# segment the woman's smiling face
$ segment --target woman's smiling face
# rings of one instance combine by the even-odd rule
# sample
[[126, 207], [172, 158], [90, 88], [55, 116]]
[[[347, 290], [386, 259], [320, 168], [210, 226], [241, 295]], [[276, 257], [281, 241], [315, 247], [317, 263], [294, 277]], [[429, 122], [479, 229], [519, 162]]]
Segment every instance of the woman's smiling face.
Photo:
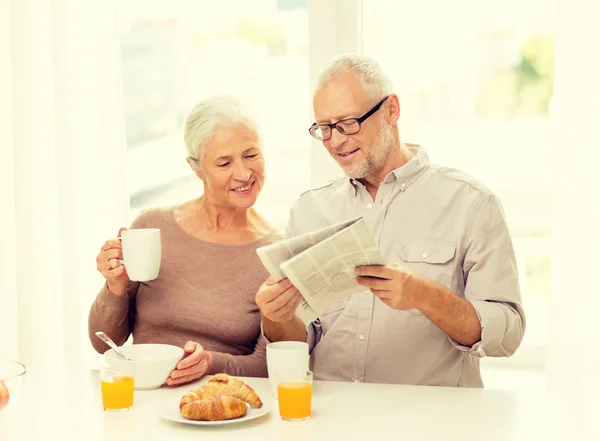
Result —
[[204, 199], [216, 206], [243, 209], [247, 209], [253, 206], [263, 186], [265, 177], [265, 166], [258, 134], [244, 124], [220, 125], [206, 146], [201, 159], [201, 170], [197, 173], [204, 182], [205, 190]]

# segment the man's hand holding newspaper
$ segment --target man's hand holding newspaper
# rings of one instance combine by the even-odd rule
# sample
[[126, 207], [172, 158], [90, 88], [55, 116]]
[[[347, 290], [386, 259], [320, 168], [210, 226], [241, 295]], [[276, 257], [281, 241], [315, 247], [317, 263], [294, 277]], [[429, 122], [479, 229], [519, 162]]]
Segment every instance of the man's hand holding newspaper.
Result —
[[297, 288], [303, 298], [296, 310], [296, 314], [306, 326], [320, 317], [333, 302], [366, 288], [356, 283], [355, 267], [365, 265], [385, 265], [384, 259], [363, 218], [356, 218], [315, 231], [291, 238], [257, 249], [258, 256], [275, 281], [280, 281], [286, 278]]

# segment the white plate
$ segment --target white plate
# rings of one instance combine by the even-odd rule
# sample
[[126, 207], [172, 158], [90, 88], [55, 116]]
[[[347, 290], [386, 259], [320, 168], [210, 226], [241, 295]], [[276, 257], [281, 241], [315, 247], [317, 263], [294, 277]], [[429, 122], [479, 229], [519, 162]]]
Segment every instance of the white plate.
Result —
[[243, 417], [235, 419], [219, 421], [199, 421], [186, 419], [181, 415], [179, 407], [180, 399], [170, 400], [165, 402], [160, 406], [158, 411], [160, 416], [164, 419], [180, 423], [193, 425], [206, 426], [220, 425], [240, 423], [258, 418], [263, 416], [270, 412], [270, 406], [264, 403], [262, 407], [257, 409], [255, 408], [249, 407], [247, 414]]

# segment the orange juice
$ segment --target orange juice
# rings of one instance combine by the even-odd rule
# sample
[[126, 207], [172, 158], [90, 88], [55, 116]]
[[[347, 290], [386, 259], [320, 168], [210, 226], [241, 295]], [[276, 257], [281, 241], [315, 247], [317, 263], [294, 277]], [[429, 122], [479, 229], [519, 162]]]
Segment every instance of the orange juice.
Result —
[[111, 376], [102, 379], [101, 386], [103, 405], [104, 409], [115, 410], [128, 409], [133, 406], [134, 386], [134, 380], [132, 377], [120, 376]]
[[312, 387], [311, 383], [303, 381], [297, 381], [295, 382], [286, 382], [278, 384], [278, 397], [280, 414], [283, 419], [302, 419], [310, 417], [311, 411]]
[[2, 410], [8, 403], [10, 396], [9, 392], [7, 387], [5, 386], [4, 381], [0, 380], [0, 410]]

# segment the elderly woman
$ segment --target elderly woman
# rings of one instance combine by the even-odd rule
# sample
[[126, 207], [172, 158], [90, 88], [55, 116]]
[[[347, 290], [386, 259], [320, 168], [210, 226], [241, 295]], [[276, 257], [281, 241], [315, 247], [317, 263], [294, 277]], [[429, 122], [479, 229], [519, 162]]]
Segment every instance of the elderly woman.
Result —
[[272, 243], [280, 238], [274, 229], [253, 207], [264, 183], [265, 169], [258, 132], [252, 120], [234, 99], [220, 95], [201, 102], [192, 109], [186, 121], [184, 137], [191, 169], [203, 183], [204, 191], [201, 197], [175, 206], [144, 211], [133, 221], [131, 228], [160, 228], [162, 240], [162, 258], [159, 276], [156, 280], [141, 283], [130, 281], [125, 268], [118, 259], [122, 256], [121, 242], [116, 239], [107, 240], [96, 259], [98, 272], [107, 280], [90, 309], [88, 324], [90, 339], [95, 349], [101, 353], [109, 348], [93, 334], [102, 329], [120, 346], [133, 334], [133, 343], [165, 343], [184, 347], [185, 355], [167, 380], [167, 384], [176, 385], [195, 380], [206, 374], [221, 372], [243, 376], [266, 376], [265, 340], [260, 331], [260, 312], [254, 301], [256, 291], [268, 276], [256, 254], [256, 248]]

